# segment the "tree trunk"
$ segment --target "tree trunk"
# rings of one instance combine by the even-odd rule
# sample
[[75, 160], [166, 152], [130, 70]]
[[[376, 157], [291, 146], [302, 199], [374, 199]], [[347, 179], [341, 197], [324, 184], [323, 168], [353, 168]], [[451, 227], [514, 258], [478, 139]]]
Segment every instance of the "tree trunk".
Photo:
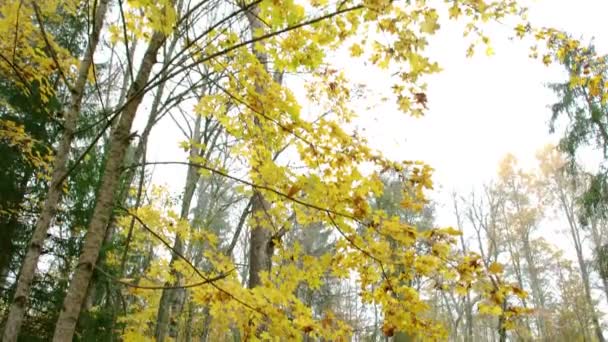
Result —
[[565, 194], [562, 189], [559, 189], [559, 198], [562, 209], [566, 215], [574, 245], [585, 292], [585, 298], [591, 311], [591, 316], [596, 336], [599, 342], [603, 342], [605, 341], [596, 311], [592, 301], [589, 273], [584, 259], [582, 242], [580, 237], [578, 225], [576, 221], [572, 206], [568, 202]]
[[[155, 335], [156, 341], [160, 342], [164, 341], [169, 329], [169, 325], [172, 315], [172, 307], [176, 307], [175, 302], [179, 299], [177, 295], [180, 290], [176, 289], [164, 289], [162, 293], [157, 316]], [[180, 217], [183, 220], [188, 220], [188, 215], [190, 211], [191, 202], [195, 192], [197, 183], [200, 176], [198, 169], [194, 164], [188, 166]], [[173, 247], [175, 252], [172, 255], [169, 266], [176, 280], [174, 284], [169, 283], [166, 285], [174, 285], [181, 283], [181, 274], [173, 269], [173, 265], [178, 259], [177, 253], [183, 254], [185, 249], [184, 242], [181, 236], [177, 233]], [[201, 139], [201, 116], [197, 116], [195, 124], [193, 141], [199, 143]], [[193, 145], [190, 150], [190, 159], [199, 155], [199, 149]]]
[[105, 166], [95, 209], [85, 237], [85, 241], [79, 261], [68, 290], [55, 330], [53, 341], [58, 342], [71, 341], [88, 285], [92, 275], [112, 212], [115, 193], [118, 187], [120, 175], [120, 169], [123, 163], [125, 154], [130, 142], [130, 131], [137, 110], [144, 96], [143, 90], [149, 79], [159, 49], [163, 44], [166, 38], [165, 34], [155, 31], [152, 36], [144, 56], [137, 76], [128, 93], [127, 102], [117, 125], [111, 136], [107, 162]]
[[[534, 298], [535, 306], [543, 312], [545, 308], [545, 300], [544, 295], [540, 287], [540, 281], [537, 269], [535, 265], [529, 238], [528, 236], [524, 236], [522, 240], [523, 240], [523, 251], [527, 266], [527, 270], [530, 277], [530, 284]], [[545, 319], [541, 316], [545, 313], [541, 312], [541, 315], [537, 316], [538, 327], [541, 340], [547, 340], [547, 335]]]
[[[265, 271], [270, 272], [271, 268], [271, 261], [274, 251], [274, 247], [272, 239], [272, 232], [262, 223], [267, 220], [262, 219], [265, 215], [270, 206], [261, 193], [256, 190], [251, 200], [252, 206], [251, 212], [254, 224], [251, 228], [250, 235], [249, 264], [248, 288], [253, 288], [261, 285], [261, 272]], [[249, 22], [251, 35], [253, 36], [259, 31], [264, 29], [264, 25], [259, 18], [259, 9], [256, 5], [246, 13]], [[267, 57], [265, 54], [256, 52], [254, 48], [254, 53], [260, 64], [267, 68]], [[261, 85], [256, 85], [256, 91], [261, 94], [263, 90]]]
[[[156, 89], [156, 92], [153, 99], [148, 119], [133, 153], [133, 158], [132, 162], [135, 164], [139, 163], [142, 159], [145, 152], [149, 137], [154, 126], [161, 112], [161, 103], [166, 84], [166, 80], [164, 80], [168, 73], [168, 69], [162, 69], [164, 70], [161, 74], [161, 81]], [[163, 68], [166, 68], [172, 57], [179, 39], [176, 35], [170, 42], [167, 50], [163, 58]], [[127, 189], [122, 193], [120, 198], [123, 203], [126, 200], [129, 186], [135, 177], [136, 168], [134, 167], [127, 169], [124, 183], [127, 185]]]
[[271, 240], [273, 233], [260, 222], [265, 221], [260, 217], [264, 216], [265, 212], [270, 206], [259, 192], [255, 192], [252, 199], [252, 213], [254, 220], [254, 224], [251, 229], [250, 238], [249, 269], [249, 278], [248, 287], [251, 288], [261, 285], [261, 272], [265, 271], [270, 273], [271, 267], [271, 260], [274, 250], [274, 246]]
[[48, 191], [41, 213], [36, 225], [24, 259], [22, 265], [6, 323], [3, 337], [3, 341], [8, 342], [16, 341], [22, 324], [30, 288], [36, 271], [38, 261], [42, 251], [42, 247], [52, 220], [56, 213], [63, 190], [63, 183], [66, 177], [68, 158], [81, 108], [84, 91], [88, 76], [89, 70], [93, 62], [93, 57], [98, 44], [101, 30], [105, 16], [109, 0], [100, 0], [95, 12], [93, 29], [90, 35], [83, 59], [80, 65], [76, 81], [71, 90], [70, 104], [65, 115], [64, 129], [53, 164], [53, 169]]
[[[601, 250], [603, 246], [602, 235], [598, 228], [598, 223], [596, 218], [590, 218], [591, 231], [593, 243], [594, 244], [593, 248], [597, 255], [601, 255]], [[600, 270], [599, 275], [602, 281], [605, 298], [608, 302], [608, 275], [606, 271], [604, 263], [600, 263]]]
[[[162, 81], [157, 88], [152, 103], [149, 116], [145, 127], [135, 148], [133, 155], [132, 162], [137, 165], [142, 159], [145, 163], [144, 155], [149, 136], [160, 112], [160, 105], [166, 82]], [[96, 283], [100, 280], [94, 271], [93, 278], [89, 285], [85, 302], [85, 304], [82, 309], [83, 312], [89, 311], [92, 306], [96, 303], [98, 286]], [[137, 167], [127, 168], [124, 178], [124, 188], [118, 196], [118, 202], [124, 205], [128, 198], [128, 190], [135, 177]], [[117, 104], [117, 108], [123, 105], [125, 100], [129, 77], [128, 76], [129, 71], [126, 70]], [[103, 245], [105, 246], [111, 242], [116, 228], [113, 216], [110, 221], [104, 240]], [[123, 259], [121, 259], [120, 275], [122, 278], [124, 271], [124, 260], [129, 248], [129, 243], [127, 242], [123, 254]], [[128, 57], [132, 60], [135, 53], [136, 41], [129, 46]], [[165, 55], [163, 59], [163, 68], [169, 62], [171, 53]], [[172, 41], [169, 50], [172, 52], [178, 40], [176, 36]], [[127, 241], [131, 240], [130, 239], [135, 219], [133, 217]], [[139, 207], [141, 194], [140, 192], [134, 208]], [[103, 256], [102, 259], [98, 260], [98, 264], [103, 264]], [[139, 190], [141, 191], [143, 178], [140, 182]], [[164, 71], [161, 77], [165, 77], [168, 72]], [[144, 177], [143, 172], [145, 165], [142, 165], [142, 177]], [[114, 313], [112, 320], [117, 319]], [[116, 123], [111, 128], [116, 129]]]
[[[517, 252], [516, 253], [517, 246], [513, 246], [513, 242], [517, 239], [509, 233], [508, 228], [506, 228], [506, 244], [509, 255], [512, 265], [517, 281], [518, 286], [522, 289], [525, 289], [524, 285], [523, 276], [523, 271], [521, 265], [521, 261], [519, 256]], [[526, 327], [529, 332], [531, 332], [531, 327], [528, 318], [524, 316], [523, 320]], [[525, 299], [521, 299], [522, 305], [524, 308], [528, 308], [527, 302]]]

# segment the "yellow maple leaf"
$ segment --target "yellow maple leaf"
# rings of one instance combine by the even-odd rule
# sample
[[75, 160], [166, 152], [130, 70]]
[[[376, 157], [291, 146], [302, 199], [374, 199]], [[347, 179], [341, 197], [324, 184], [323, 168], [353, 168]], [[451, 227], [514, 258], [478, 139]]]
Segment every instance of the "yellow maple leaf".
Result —
[[349, 50], [350, 50], [351, 56], [356, 57], [361, 56], [363, 53], [364, 52], [362, 48], [359, 44], [356, 43], [352, 45]]
[[504, 268], [500, 263], [496, 262], [493, 263], [488, 266], [488, 271], [491, 273], [495, 274], [499, 274], [503, 272]]
[[433, 34], [439, 27], [439, 25], [437, 21], [438, 20], [438, 16], [436, 12], [434, 11], [430, 11], [425, 13], [423, 22], [420, 24], [420, 28], [421, 32], [429, 34]]
[[484, 314], [496, 316], [500, 315], [502, 313], [502, 309], [497, 305], [489, 305], [484, 303], [480, 303], [478, 306], [478, 311], [480, 314]]

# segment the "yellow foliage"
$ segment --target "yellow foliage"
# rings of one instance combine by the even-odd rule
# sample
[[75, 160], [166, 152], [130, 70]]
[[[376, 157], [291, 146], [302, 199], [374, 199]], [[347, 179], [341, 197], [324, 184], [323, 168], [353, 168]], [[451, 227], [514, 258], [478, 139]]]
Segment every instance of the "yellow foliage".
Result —
[[504, 268], [504, 266], [499, 263], [495, 262], [491, 264], [490, 264], [488, 268], [488, 271], [493, 274], [499, 274], [503, 272]]
[[[502, 264], [485, 265], [479, 255], [454, 253], [453, 247], [460, 232], [452, 227], [422, 231], [372, 207], [370, 199], [384, 191], [380, 176], [386, 171], [404, 176], [401, 207], [417, 213], [429, 203], [425, 192], [433, 188], [431, 167], [421, 162], [396, 162], [371, 149], [367, 141], [347, 128], [358, 112], [352, 105], [353, 87], [339, 65], [332, 65], [328, 55], [349, 43], [350, 54], [395, 74], [392, 89], [398, 109], [413, 116], [422, 116], [428, 106], [425, 78], [442, 70], [425, 51], [429, 40], [439, 29], [444, 16], [464, 21], [464, 37], [474, 36], [466, 54], [472, 56], [478, 43], [485, 46], [487, 55], [495, 54], [483, 29], [483, 23], [508, 16], [526, 19], [515, 0], [478, 1], [456, 0], [441, 8], [432, 1], [421, 0], [398, 3], [387, 0], [346, 1], [337, 6], [326, 1], [263, 0], [257, 6], [263, 27], [252, 32], [255, 44], [244, 44], [238, 33], [222, 29], [210, 30], [202, 43], [186, 41], [185, 55], [200, 66], [225, 75], [216, 82], [222, 92], [201, 97], [193, 110], [200, 116], [214, 119], [236, 142], [230, 153], [248, 167], [246, 186], [236, 189], [245, 197], [257, 190], [272, 206], [250, 219], [275, 233], [280, 225], [289, 231], [292, 213], [298, 225], [319, 223], [331, 228], [339, 238], [332, 253], [319, 256], [306, 255], [299, 247], [287, 248], [276, 239], [272, 270], [262, 275], [263, 284], [255, 289], [244, 288], [232, 258], [223, 254], [217, 235], [206, 229], [192, 226], [178, 215], [174, 200], [162, 189], [152, 189], [147, 203], [118, 219], [118, 237], [131, 240], [127, 259], [161, 253], [178, 238], [190, 245], [202, 246], [203, 271], [195, 270], [186, 259], [169, 264], [166, 257], [153, 258], [143, 274], [133, 278], [132, 286], [158, 286], [175, 281], [175, 272], [183, 275], [183, 285], [195, 284], [222, 274], [222, 279], [188, 289], [189, 301], [200, 308], [205, 308], [212, 319], [209, 338], [216, 340], [232, 329], [238, 330], [244, 340], [271, 339], [279, 335], [289, 340], [301, 338], [303, 333], [327, 340], [347, 340], [352, 330], [339, 314], [329, 311], [316, 315], [294, 293], [303, 284], [314, 290], [322, 287], [328, 276], [344, 282], [355, 275], [363, 302], [379, 304], [385, 319], [384, 334], [407, 331], [429, 340], [446, 339], [446, 330], [427, 316], [428, 304], [412, 284], [413, 280], [432, 282], [461, 295], [477, 290], [483, 299], [478, 308], [481, 314], [506, 316], [505, 327], [512, 327], [510, 320], [526, 311], [508, 304], [511, 296], [526, 298], [524, 290], [501, 282]], [[27, 91], [36, 83], [47, 102], [55, 90], [49, 80], [60, 72], [70, 81], [78, 59], [59, 46], [52, 35], [44, 36], [32, 3], [36, 3], [47, 22], [61, 22], [61, 13], [77, 13], [80, 1], [3, 1], [0, 8], [0, 57], [0, 76]], [[602, 59], [581, 48], [581, 43], [554, 29], [533, 29], [530, 24], [517, 23], [515, 36], [545, 41], [544, 50], [534, 45], [530, 54], [548, 64], [573, 56], [581, 72], [571, 77], [571, 87], [586, 87], [591, 97], [607, 101]], [[173, 34], [179, 16], [172, 0], [127, 0], [124, 21], [128, 33], [146, 41], [152, 31]], [[120, 319], [125, 325], [123, 338], [128, 341], [147, 341], [160, 302], [160, 292], [133, 287], [124, 294], [136, 299]], [[21, 150], [30, 163], [45, 171], [51, 157], [37, 154], [23, 128], [4, 120], [0, 124], [0, 139]], [[295, 93], [277, 81], [276, 74], [304, 72], [310, 75], [305, 86], [307, 101], [313, 105], [304, 113]], [[516, 169], [516, 160], [510, 156], [501, 164], [501, 180], [531, 186], [536, 180]], [[512, 219], [516, 228], [523, 229], [538, 216], [533, 206]], [[113, 44], [123, 40], [122, 22], [108, 23], [108, 37]], [[289, 146], [299, 169], [276, 160], [276, 155]], [[109, 266], [122, 265], [124, 256], [110, 253], [107, 260]], [[198, 156], [190, 162], [206, 165], [209, 174], [215, 162]], [[198, 146], [187, 140], [180, 145], [185, 151]], [[368, 42], [366, 37], [376, 33], [382, 38]], [[51, 49], [57, 58], [48, 58]]]

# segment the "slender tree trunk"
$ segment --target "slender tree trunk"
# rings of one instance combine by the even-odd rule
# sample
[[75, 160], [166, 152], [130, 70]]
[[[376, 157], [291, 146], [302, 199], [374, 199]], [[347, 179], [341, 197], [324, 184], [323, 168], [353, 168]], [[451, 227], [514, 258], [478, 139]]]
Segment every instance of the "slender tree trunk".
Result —
[[[590, 221], [592, 238], [594, 246], [593, 247], [596, 254], [600, 256], [603, 243], [601, 234], [597, 227], [598, 223], [596, 218], [591, 218]], [[606, 269], [606, 265], [604, 263], [600, 263], [600, 270], [599, 275], [602, 281], [605, 298], [608, 302], [608, 273]]]
[[3, 341], [8, 342], [16, 341], [22, 324], [32, 281], [34, 277], [38, 261], [42, 251], [42, 247], [52, 220], [56, 213], [61, 197], [67, 170], [67, 165], [70, 149], [80, 112], [89, 70], [93, 62], [93, 57], [97, 47], [107, 8], [108, 0], [100, 0], [95, 11], [94, 23], [85, 52], [84, 57], [80, 65], [76, 81], [71, 90], [71, 97], [70, 104], [65, 115], [64, 129], [53, 164], [53, 170], [46, 199], [23, 261], [4, 331]]
[[[545, 298], [543, 292], [540, 287], [540, 281], [537, 269], [535, 265], [529, 238], [527, 235], [523, 239], [523, 250], [524, 256], [527, 266], [527, 270], [530, 277], [530, 286], [531, 286], [535, 304], [536, 307], [542, 311], [544, 311], [545, 307]], [[546, 340], [547, 338], [546, 323], [544, 317], [541, 316], [545, 313], [541, 313], [541, 315], [537, 316], [537, 320], [539, 327], [539, 332], [541, 340]]]
[[[169, 325], [172, 314], [171, 309], [177, 299], [177, 295], [180, 291], [176, 289], [164, 289], [162, 293], [157, 316], [155, 335], [156, 341], [161, 342], [166, 338], [169, 329]], [[200, 176], [197, 166], [189, 165], [188, 167], [180, 216], [181, 220], [187, 220], [197, 183]], [[181, 274], [173, 269], [174, 264], [178, 259], [176, 252], [182, 255], [185, 249], [183, 238], [177, 233], [173, 247], [175, 253], [173, 253], [169, 264], [172, 273], [176, 279], [175, 284], [181, 283]], [[197, 116], [194, 129], [194, 135], [193, 140], [200, 143], [201, 135], [201, 116]], [[190, 151], [190, 159], [199, 155], [199, 149], [193, 145]]]
[[[158, 116], [159, 112], [160, 104], [166, 82], [164, 81], [160, 83], [154, 96], [149, 116], [144, 129], [136, 146], [133, 156], [133, 163], [137, 164], [143, 159], [149, 136]], [[82, 311], [86, 312], [95, 304], [97, 296], [97, 283], [99, 279], [95, 272], [87, 290], [87, 296]], [[136, 167], [127, 169], [124, 179], [124, 188], [118, 197], [119, 203], [124, 204], [127, 200], [128, 190], [135, 177]], [[123, 105], [125, 100], [129, 79], [128, 75], [130, 71], [126, 71], [123, 80], [121, 91], [117, 104], [117, 108]], [[113, 216], [112, 217], [104, 238], [104, 246], [112, 241], [116, 227]], [[128, 58], [133, 61], [137, 40], [129, 46]], [[170, 46], [174, 47], [178, 38], [174, 38]], [[122, 264], [120, 274], [122, 278], [124, 268], [124, 264]], [[129, 246], [127, 245], [123, 254], [124, 257], [128, 250]], [[168, 56], [164, 56], [164, 61], [168, 63]], [[135, 208], [139, 207], [139, 195]], [[132, 218], [131, 231], [133, 228], [134, 220]], [[99, 265], [103, 263], [103, 260], [98, 260]], [[112, 129], [116, 129], [116, 124], [113, 124]], [[167, 76], [165, 71], [161, 77]], [[143, 164], [142, 168], [146, 167]], [[129, 234], [130, 238], [131, 230]]]
[[137, 110], [144, 96], [143, 90], [149, 79], [159, 49], [163, 44], [166, 38], [165, 34], [155, 31], [152, 36], [144, 56], [137, 76], [128, 93], [127, 102], [115, 130], [112, 132], [107, 162], [105, 166], [95, 209], [85, 237], [85, 241], [76, 270], [71, 281], [55, 330], [53, 341], [58, 342], [71, 341], [88, 285], [92, 275], [112, 212], [115, 194], [118, 187], [121, 167], [123, 163], [125, 154], [130, 142], [130, 131]]
[[[501, 308], [503, 312], [498, 318], [498, 324], [497, 328], [498, 332], [498, 338], [499, 342], [506, 342], [507, 338], [507, 331], [505, 325], [505, 321], [506, 317], [504, 314], [507, 308], [507, 302], [508, 301], [504, 300], [501, 306]], [[492, 334], [492, 340], [494, 340], [495, 336], [496, 335]]]
[[[145, 152], [149, 137], [154, 126], [161, 112], [161, 105], [166, 85], [166, 81], [164, 80], [168, 73], [167, 69], [164, 69], [161, 75], [162, 80], [156, 89], [156, 92], [153, 99], [149, 115], [145, 126], [141, 134], [133, 154], [133, 163], [137, 164], [141, 161]], [[168, 48], [163, 58], [163, 68], [167, 67], [179, 40], [178, 36], [174, 36], [171, 40]], [[136, 168], [130, 168], [126, 171], [125, 182], [127, 189], [135, 177]], [[124, 202], [127, 196], [128, 190], [125, 190], [121, 195], [121, 201]]]
[[575, 249], [583, 283], [585, 294], [585, 298], [591, 311], [592, 309], [591, 315], [596, 337], [601, 342], [605, 341], [596, 311], [592, 300], [590, 282], [588, 269], [584, 259], [583, 251], [583, 247], [579, 232], [580, 230], [577, 224], [572, 207], [568, 202], [565, 194], [562, 189], [559, 189], [559, 200], [568, 222]]
[[[471, 297], [469, 292], [467, 292], [466, 296], [464, 312], [466, 321], [464, 338], [464, 342], [472, 342], [473, 328], [473, 321], [472, 308]], [[463, 226], [461, 219], [456, 195], [454, 193], [453, 197], [454, 207], [454, 211], [456, 216], [458, 227], [461, 230]], [[480, 229], [475, 228], [477, 237], [478, 246], [482, 255], [483, 260], [487, 262], [484, 255], [483, 243], [481, 238]], [[463, 256], [467, 254], [467, 248], [464, 237], [464, 234], [460, 234], [460, 241], [462, 248]], [[471, 216], [469, 220], [474, 220]]]
[[[514, 272], [515, 273], [518, 285], [522, 289], [524, 289], [523, 272], [519, 255], [513, 250], [517, 247], [512, 246], [512, 242], [515, 241], [513, 236], [507, 236], [507, 246], [509, 253]], [[526, 327], [529, 332], [532, 333], [530, 323], [527, 317], [523, 318]], [[526, 299], [522, 299], [522, 306], [526, 309], [528, 306]]]
[[[137, 164], [143, 159], [149, 136], [158, 116], [161, 101], [166, 81], [160, 83], [154, 96], [149, 116], [144, 129], [136, 146], [133, 156], [133, 163]], [[83, 312], [89, 311], [92, 306], [96, 303], [98, 286], [97, 283], [99, 279], [94, 271], [93, 278], [89, 285], [85, 302], [85, 304], [82, 309]], [[124, 204], [127, 199], [128, 190], [135, 177], [136, 167], [127, 169], [124, 179], [124, 188], [118, 197], [119, 203]], [[124, 103], [129, 81], [129, 76], [130, 71], [125, 70], [120, 94], [116, 107], [121, 107]], [[112, 241], [116, 227], [114, 221], [114, 217], [112, 217], [104, 238], [104, 246]], [[131, 43], [127, 52], [127, 58], [133, 60], [137, 44], [136, 40]], [[178, 39], [175, 37], [172, 41], [170, 51], [174, 48]], [[133, 227], [135, 219], [132, 219], [131, 228], [127, 240], [130, 240], [131, 231]], [[121, 278], [124, 270], [124, 264], [121, 263], [120, 272]], [[169, 61], [169, 57], [165, 55], [163, 59], [165, 63]], [[129, 248], [127, 244], [124, 251], [123, 256], [125, 256]], [[106, 103], [109, 103], [109, 90], [106, 96]], [[139, 207], [139, 196], [135, 208]], [[116, 123], [112, 125], [112, 129], [116, 129]], [[161, 77], [167, 76], [166, 70]], [[98, 260], [98, 264], [103, 263], [103, 260]], [[113, 320], [117, 317], [113, 314]], [[163, 68], [167, 65], [163, 63]]]

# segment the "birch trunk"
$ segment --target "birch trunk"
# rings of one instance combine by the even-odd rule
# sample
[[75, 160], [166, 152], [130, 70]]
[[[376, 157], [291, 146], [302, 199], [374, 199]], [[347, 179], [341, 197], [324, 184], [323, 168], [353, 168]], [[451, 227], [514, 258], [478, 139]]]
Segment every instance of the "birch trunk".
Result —
[[105, 166], [95, 209], [85, 237], [85, 241], [76, 270], [70, 283], [56, 327], [53, 339], [54, 342], [72, 341], [76, 324], [99, 253], [112, 212], [115, 194], [118, 187], [121, 167], [123, 163], [125, 154], [130, 142], [130, 131], [137, 110], [144, 96], [143, 90], [149, 79], [158, 51], [165, 41], [166, 35], [157, 31], [152, 34], [147, 50], [144, 55], [136, 78], [128, 91], [127, 102], [118, 123], [111, 136], [107, 162]]
[[541, 340], [547, 340], [548, 333], [546, 329], [546, 324], [544, 316], [543, 318], [545, 307], [545, 298], [543, 292], [540, 287], [540, 281], [538, 271], [535, 265], [532, 249], [529, 239], [529, 236], [527, 235], [522, 237], [523, 242], [522, 247], [527, 267], [527, 271], [530, 278], [530, 285], [533, 295], [536, 308], [540, 310], [541, 314], [537, 316], [538, 329]]
[[23, 321], [29, 292], [35, 273], [38, 261], [42, 251], [42, 247], [52, 220], [57, 212], [57, 208], [60, 202], [63, 189], [63, 183], [66, 177], [69, 154], [81, 108], [84, 91], [87, 81], [89, 70], [93, 62], [93, 57], [99, 41], [101, 30], [106, 13], [109, 0], [100, 0], [95, 12], [93, 29], [90, 35], [83, 59], [79, 67], [77, 78], [71, 90], [70, 104], [65, 115], [64, 129], [53, 164], [53, 169], [46, 199], [36, 225], [20, 270], [14, 296], [9, 311], [2, 340], [6, 342], [16, 341]]

